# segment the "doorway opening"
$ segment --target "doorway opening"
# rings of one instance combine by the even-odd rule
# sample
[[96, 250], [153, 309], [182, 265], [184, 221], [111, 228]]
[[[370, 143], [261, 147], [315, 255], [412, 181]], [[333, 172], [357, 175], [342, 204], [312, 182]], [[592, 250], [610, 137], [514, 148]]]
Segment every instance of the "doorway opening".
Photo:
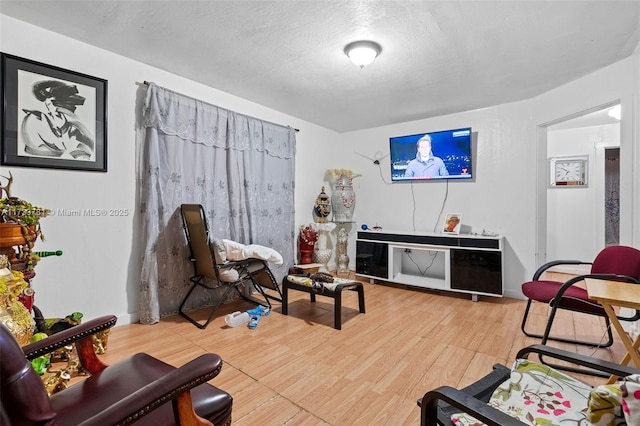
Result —
[[[544, 193], [546, 209], [544, 246], [545, 260], [562, 259], [566, 258], [587, 260], [593, 259], [603, 247], [619, 243], [620, 229], [620, 120], [609, 115], [610, 109], [620, 103], [615, 103], [600, 107], [556, 121], [546, 127], [546, 164], [539, 166], [546, 169], [546, 187]], [[558, 186], [551, 184], [551, 164], [559, 158], [584, 158], [586, 183], [579, 185]]]

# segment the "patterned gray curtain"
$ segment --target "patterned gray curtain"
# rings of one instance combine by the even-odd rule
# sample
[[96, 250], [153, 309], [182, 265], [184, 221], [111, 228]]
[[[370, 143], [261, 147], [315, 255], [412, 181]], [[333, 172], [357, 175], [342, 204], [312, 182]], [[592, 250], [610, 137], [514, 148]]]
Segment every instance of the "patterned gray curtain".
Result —
[[[246, 116], [196, 100], [149, 83], [142, 112], [143, 134], [140, 174], [140, 208], [142, 223], [142, 267], [139, 292], [140, 321], [144, 324], [157, 323], [161, 317], [175, 314], [190, 284], [189, 279], [193, 272], [180, 215], [180, 204], [195, 203], [203, 205], [212, 237], [229, 239], [245, 244], [258, 244], [276, 249], [284, 258], [284, 265], [269, 265], [277, 280], [281, 280], [294, 261], [294, 184], [295, 130]], [[212, 291], [199, 288], [189, 300], [194, 302], [184, 310], [210, 305], [215, 296]]]

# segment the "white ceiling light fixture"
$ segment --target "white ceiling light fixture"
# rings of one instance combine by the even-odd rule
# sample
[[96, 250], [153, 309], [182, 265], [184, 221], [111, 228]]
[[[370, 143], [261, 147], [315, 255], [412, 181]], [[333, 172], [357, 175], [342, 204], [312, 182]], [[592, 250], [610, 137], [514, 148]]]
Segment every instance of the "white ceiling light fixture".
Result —
[[357, 41], [349, 44], [345, 47], [344, 52], [354, 64], [361, 68], [363, 68], [373, 62], [373, 60], [381, 53], [381, 46], [373, 41]]
[[608, 115], [611, 117], [616, 119], [619, 120], [621, 119], [621, 107], [620, 105], [616, 105], [608, 111]]

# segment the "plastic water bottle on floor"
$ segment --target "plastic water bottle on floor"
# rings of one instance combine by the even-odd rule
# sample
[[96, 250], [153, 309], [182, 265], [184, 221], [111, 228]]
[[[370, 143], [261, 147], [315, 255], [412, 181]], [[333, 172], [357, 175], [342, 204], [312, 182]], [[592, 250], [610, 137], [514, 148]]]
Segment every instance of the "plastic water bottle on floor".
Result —
[[250, 315], [246, 312], [237, 311], [232, 313], [225, 316], [225, 321], [227, 325], [231, 327], [236, 327], [248, 323], [250, 319]]

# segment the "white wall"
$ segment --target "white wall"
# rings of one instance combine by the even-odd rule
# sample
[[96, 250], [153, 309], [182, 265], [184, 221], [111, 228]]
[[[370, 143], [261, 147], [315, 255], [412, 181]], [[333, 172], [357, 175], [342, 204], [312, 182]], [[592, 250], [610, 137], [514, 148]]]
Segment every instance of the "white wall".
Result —
[[[349, 168], [364, 175], [355, 180], [357, 225], [377, 223], [387, 229], [412, 231], [413, 196], [416, 204], [416, 231], [430, 231], [442, 223], [438, 216], [445, 194], [446, 184], [442, 182], [413, 184], [413, 195], [410, 184], [389, 184], [389, 158], [381, 161], [381, 168], [356, 153], [372, 157], [388, 153], [388, 137], [471, 125], [477, 134], [476, 182], [451, 182], [444, 212], [463, 212], [463, 222], [475, 232], [490, 231], [506, 235], [505, 260], [506, 296], [521, 297], [520, 283], [531, 276], [536, 267], [536, 244], [539, 170], [536, 159], [539, 155], [537, 125], [620, 98], [624, 110], [635, 116], [632, 104], [638, 93], [638, 52], [631, 58], [531, 100], [479, 110], [354, 132], [340, 134], [152, 67], [0, 15], [0, 51], [103, 78], [108, 80], [108, 173], [75, 172], [32, 168], [2, 167], [1, 175], [11, 170], [15, 178], [13, 194], [50, 209], [113, 208], [129, 209], [131, 216], [114, 218], [76, 217], [48, 217], [42, 222], [47, 241], [36, 246], [38, 250], [63, 249], [63, 257], [43, 259], [38, 266], [35, 280], [36, 302], [47, 316], [61, 316], [77, 310], [89, 317], [110, 313], [118, 315], [122, 323], [136, 320], [139, 260], [136, 234], [139, 228], [136, 214], [136, 116], [139, 106], [142, 80], [151, 81], [175, 91], [242, 113], [298, 128], [296, 166], [296, 224], [312, 222], [311, 208], [324, 182], [324, 171], [329, 168]], [[632, 120], [622, 118], [621, 145], [636, 149], [623, 166], [625, 172], [630, 172], [632, 164], [638, 165], [638, 135], [632, 137]], [[640, 229], [637, 198], [630, 197], [623, 207], [627, 231]], [[624, 190], [640, 189], [637, 172]], [[352, 268], [355, 261], [354, 233], [349, 246]], [[640, 233], [634, 230], [633, 240], [636, 246], [640, 244]]]

